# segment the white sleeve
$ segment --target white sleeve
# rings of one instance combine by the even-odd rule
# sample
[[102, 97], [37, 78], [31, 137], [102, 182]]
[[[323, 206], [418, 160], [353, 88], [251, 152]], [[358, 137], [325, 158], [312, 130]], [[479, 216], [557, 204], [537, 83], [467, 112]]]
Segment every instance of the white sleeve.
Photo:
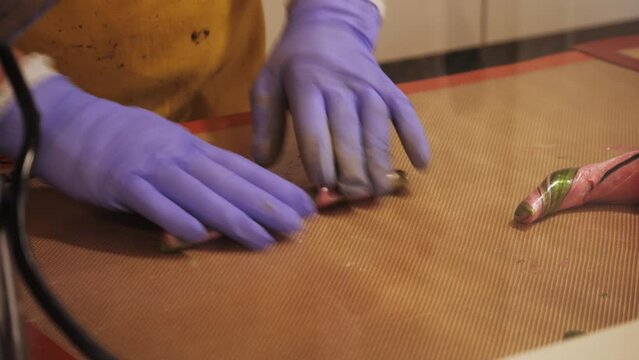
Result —
[[378, 8], [383, 18], [385, 16], [386, 12], [385, 0], [368, 0], [371, 2]]
[[[58, 74], [54, 68], [53, 60], [49, 57], [38, 53], [31, 53], [22, 58], [19, 64], [23, 77], [29, 88], [33, 88], [43, 81]], [[5, 79], [0, 85], [0, 115], [2, 115], [11, 101], [13, 100], [13, 90], [5, 73]]]

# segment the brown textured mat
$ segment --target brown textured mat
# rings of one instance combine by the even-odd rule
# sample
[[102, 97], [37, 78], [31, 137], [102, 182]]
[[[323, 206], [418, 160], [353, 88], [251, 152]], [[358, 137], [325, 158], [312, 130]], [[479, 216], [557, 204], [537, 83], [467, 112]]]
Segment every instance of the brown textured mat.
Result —
[[[266, 253], [245, 252], [229, 246], [208, 247], [172, 257], [157, 252], [157, 231], [126, 216], [113, 215], [72, 202], [50, 189], [36, 188], [30, 203], [30, 228], [37, 257], [50, 284], [72, 311], [106, 346], [125, 359], [284, 359], [495, 358], [560, 341], [567, 331], [591, 331], [639, 318], [639, 212], [637, 207], [599, 206], [559, 214], [526, 229], [511, 225], [513, 209], [549, 172], [559, 168], [601, 161], [639, 146], [639, 73], [593, 59], [526, 73], [414, 94], [411, 98], [426, 124], [434, 155], [432, 167], [424, 173], [414, 172], [395, 141], [398, 168], [408, 170], [412, 194], [336, 211], [310, 220], [303, 234], [283, 242]], [[30, 301], [25, 305], [28, 318], [57, 340], [56, 333]], [[293, 150], [277, 169], [303, 184]]]

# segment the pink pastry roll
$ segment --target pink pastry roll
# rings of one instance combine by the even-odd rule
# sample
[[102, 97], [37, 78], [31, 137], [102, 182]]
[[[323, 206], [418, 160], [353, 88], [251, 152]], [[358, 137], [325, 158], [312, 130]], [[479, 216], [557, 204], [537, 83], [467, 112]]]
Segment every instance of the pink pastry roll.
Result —
[[[314, 196], [316, 204], [319, 210], [323, 210], [346, 204], [349, 200], [338, 191], [330, 189], [326, 187], [322, 187], [314, 192]], [[401, 170], [395, 170], [395, 172], [388, 175], [393, 178], [394, 186], [393, 193], [398, 193], [406, 189], [408, 184], [408, 179], [406, 173]]]
[[[165, 233], [162, 238], [160, 245], [160, 249], [162, 252], [169, 253], [179, 252], [200, 245], [201, 243], [192, 243], [184, 241], [170, 234]], [[209, 243], [213, 241], [218, 240], [224, 237], [224, 235], [218, 232], [214, 231], [209, 231], [209, 237], [203, 243]]]
[[[324, 210], [346, 204], [348, 201], [344, 196], [337, 191], [325, 187], [310, 192], [314, 197], [317, 206], [319, 210]], [[179, 252], [199, 245], [200, 244], [189, 243], [169, 234], [164, 234], [160, 244], [160, 251], [168, 253]], [[397, 169], [394, 175], [395, 179], [395, 193], [400, 192], [406, 188], [408, 184], [408, 180], [405, 172]], [[212, 241], [218, 240], [224, 237], [224, 235], [215, 231], [211, 231], [209, 234], [210, 237], [203, 243], [208, 243]]]
[[514, 220], [520, 223], [529, 224], [543, 217], [561, 210], [577, 207], [589, 203], [633, 204], [639, 202], [639, 149], [603, 162], [584, 166], [580, 168], [569, 168], [556, 171], [551, 174], [524, 200], [518, 206], [514, 215]]

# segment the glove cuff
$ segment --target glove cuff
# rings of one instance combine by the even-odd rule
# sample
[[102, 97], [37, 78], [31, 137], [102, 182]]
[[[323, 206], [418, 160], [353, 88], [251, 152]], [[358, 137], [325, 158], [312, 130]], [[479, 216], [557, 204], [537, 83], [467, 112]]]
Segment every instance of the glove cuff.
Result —
[[301, 24], [313, 23], [342, 25], [346, 25], [355, 31], [367, 44], [372, 51], [376, 43], [381, 26], [382, 19], [380, 11], [374, 2], [370, 0], [294, 0], [289, 8], [289, 26], [295, 26]]
[[[35, 71], [30, 73], [33, 79], [29, 83], [36, 106], [40, 114], [40, 129], [44, 140], [45, 134], [62, 127], [64, 123], [73, 117], [75, 113], [85, 107], [93, 101], [91, 96], [84, 93], [61, 74], [54, 72], [42, 72], [40, 77], [35, 76]], [[15, 158], [23, 141], [23, 132], [22, 111], [12, 94], [0, 115], [0, 154]]]

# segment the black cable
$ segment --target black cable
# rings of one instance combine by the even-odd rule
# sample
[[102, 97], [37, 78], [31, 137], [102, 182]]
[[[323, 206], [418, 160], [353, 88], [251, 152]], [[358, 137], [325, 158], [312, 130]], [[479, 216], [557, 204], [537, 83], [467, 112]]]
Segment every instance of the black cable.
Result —
[[[17, 293], [17, 288], [15, 284], [14, 271], [10, 244], [8, 235], [5, 230], [4, 219], [0, 218], [0, 264], [1, 271], [0, 282], [0, 313], [1, 311], [0, 320], [1, 324], [0, 329], [0, 359], [28, 360], [28, 353], [24, 330], [21, 322], [19, 305]], [[5, 204], [2, 200], [2, 193], [0, 190], [0, 203], [4, 208]], [[0, 176], [0, 186], [3, 190], [3, 176]], [[0, 207], [0, 217], [4, 212]]]
[[7, 206], [5, 210], [7, 214], [7, 228], [17, 266], [28, 287], [35, 298], [48, 315], [63, 332], [77, 347], [82, 353], [91, 359], [116, 359], [95, 341], [74, 320], [49, 289], [38, 269], [29, 245], [26, 232], [25, 209], [31, 169], [34, 162], [40, 134], [39, 127], [39, 115], [29, 89], [22, 76], [16, 61], [10, 48], [3, 44], [0, 48], [0, 58], [6, 74], [14, 90], [15, 96], [21, 109], [25, 127], [23, 138], [23, 144], [12, 174], [12, 184], [8, 200], [15, 206]]

